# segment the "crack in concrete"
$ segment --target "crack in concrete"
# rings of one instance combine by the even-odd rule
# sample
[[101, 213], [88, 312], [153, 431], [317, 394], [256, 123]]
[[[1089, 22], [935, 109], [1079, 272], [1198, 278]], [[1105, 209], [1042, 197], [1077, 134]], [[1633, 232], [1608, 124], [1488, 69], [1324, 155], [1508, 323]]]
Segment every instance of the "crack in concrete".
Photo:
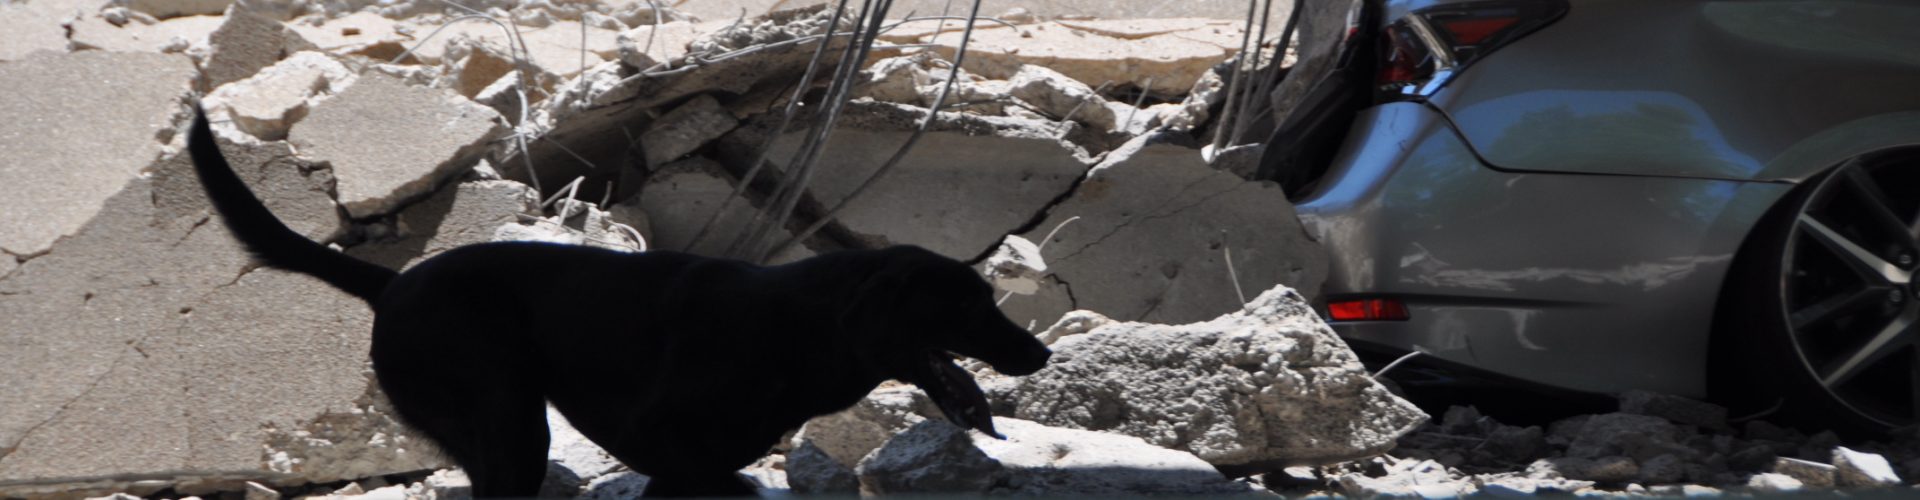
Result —
[[[1109, 228], [1107, 232], [1091, 242], [1076, 249], [1067, 255], [1060, 258], [1061, 261], [1070, 260], [1086, 250], [1099, 245], [1109, 238], [1117, 234], [1134, 223], [1138, 219], [1142, 220], [1155, 214], [1182, 197], [1189, 190], [1203, 182], [1207, 181], [1211, 176], [1209, 174], [1185, 185], [1158, 205], [1144, 212], [1143, 215], [1127, 218]], [[1203, 198], [1203, 202], [1207, 199], [1222, 193], [1217, 193]], [[1186, 206], [1182, 210], [1192, 208], [1195, 204]]]

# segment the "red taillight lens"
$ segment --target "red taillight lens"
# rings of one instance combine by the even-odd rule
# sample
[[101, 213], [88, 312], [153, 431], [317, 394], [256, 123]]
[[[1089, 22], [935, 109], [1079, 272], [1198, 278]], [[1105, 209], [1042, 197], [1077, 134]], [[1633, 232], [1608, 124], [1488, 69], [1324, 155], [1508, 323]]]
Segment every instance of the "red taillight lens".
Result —
[[1403, 321], [1408, 320], [1410, 316], [1404, 304], [1396, 299], [1376, 298], [1366, 299], [1331, 301], [1328, 305], [1330, 320], [1338, 322], [1345, 321]]
[[1503, 31], [1515, 25], [1520, 20], [1512, 17], [1496, 17], [1479, 19], [1462, 19], [1437, 22], [1437, 27], [1457, 44], [1476, 45], [1493, 37]]
[[1482, 0], [1438, 5], [1417, 10], [1387, 26], [1382, 34], [1382, 54], [1376, 81], [1383, 101], [1423, 98], [1445, 84], [1445, 79], [1500, 47], [1513, 42], [1565, 16], [1568, 9], [1566, 0]]

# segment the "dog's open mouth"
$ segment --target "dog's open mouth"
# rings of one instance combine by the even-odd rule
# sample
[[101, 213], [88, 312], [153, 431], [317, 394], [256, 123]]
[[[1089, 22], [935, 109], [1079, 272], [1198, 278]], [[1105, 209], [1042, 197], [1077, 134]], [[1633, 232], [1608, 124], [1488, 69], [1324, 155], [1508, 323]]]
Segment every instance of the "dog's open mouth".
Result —
[[951, 422], [962, 427], [974, 429], [998, 439], [1007, 439], [995, 430], [989, 405], [984, 393], [970, 373], [955, 363], [952, 357], [943, 351], [931, 351], [924, 360], [923, 376], [913, 382], [931, 398]]

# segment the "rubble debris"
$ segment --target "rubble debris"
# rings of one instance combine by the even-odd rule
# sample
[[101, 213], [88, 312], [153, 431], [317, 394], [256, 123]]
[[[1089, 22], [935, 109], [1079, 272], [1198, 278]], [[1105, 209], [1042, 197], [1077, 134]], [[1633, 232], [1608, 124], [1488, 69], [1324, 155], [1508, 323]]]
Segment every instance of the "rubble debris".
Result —
[[589, 500], [621, 500], [639, 497], [644, 491], [649, 480], [646, 476], [633, 472], [623, 471], [598, 478], [587, 484], [578, 498]]
[[810, 440], [804, 440], [787, 454], [786, 476], [795, 494], [823, 494], [850, 495], [859, 493], [859, 481], [852, 468], [827, 455]]
[[1047, 345], [1053, 345], [1058, 341], [1069, 336], [1088, 333], [1108, 324], [1115, 323], [1112, 319], [1091, 311], [1081, 310], [1076, 310], [1063, 315], [1059, 320], [1039, 335], [1040, 340]]
[[[303, 157], [330, 163], [338, 180], [338, 197], [342, 205], [355, 219], [388, 213], [410, 201], [429, 193], [438, 183], [472, 166], [491, 140], [505, 132], [496, 112], [448, 91], [409, 86], [392, 77], [370, 72], [338, 95], [320, 104], [290, 130], [289, 139]], [[367, 131], [368, 126], [379, 126], [379, 131]]]
[[209, 41], [209, 34], [217, 30], [225, 18], [217, 16], [197, 16], [173, 18], [148, 24], [141, 22], [128, 22], [120, 26], [100, 14], [86, 13], [69, 23], [71, 47], [76, 50], [99, 50], [115, 52], [184, 52], [187, 48], [206, 47]]
[[321, 50], [335, 54], [362, 54], [381, 61], [387, 61], [399, 56], [405, 49], [400, 42], [407, 39], [396, 31], [400, 24], [393, 20], [375, 13], [362, 11], [331, 19], [326, 19], [317, 24], [302, 22], [290, 23], [286, 25]]
[[[707, 237], [696, 247], [688, 247], [694, 237], [727, 197], [732, 194], [736, 181], [724, 168], [711, 160], [697, 156], [663, 166], [650, 177], [637, 196], [621, 202], [613, 209], [617, 213], [624, 208], [647, 214], [654, 240], [650, 242], [651, 248], [707, 255], [718, 255], [724, 252], [734, 236], [743, 231], [760, 208], [747, 200], [737, 199], [727, 204], [727, 213], [718, 219]], [[805, 245], [797, 245], [790, 250], [771, 259], [770, 263], [787, 263], [817, 254]], [[777, 231], [774, 237], [783, 241], [792, 234], [785, 231]]]
[[319, 48], [278, 21], [265, 18], [236, 3], [227, 12], [218, 28], [208, 35], [209, 52], [201, 67], [204, 78], [204, 88], [210, 89], [251, 76], [260, 70], [296, 52]]
[[1894, 471], [1888, 460], [1879, 454], [1856, 451], [1845, 447], [1835, 447], [1832, 452], [1832, 463], [1836, 470], [1836, 485], [1847, 488], [1868, 488], [1897, 486], [1901, 484], [1900, 478]]
[[[617, 58], [627, 65], [640, 70], [652, 70], [657, 66], [677, 64], [686, 57], [689, 45], [702, 34], [715, 27], [710, 25], [698, 25], [689, 22], [677, 21], [659, 25], [641, 26], [616, 34]], [[668, 67], [659, 69], [672, 69]]]
[[[202, 105], [208, 112], [211, 126], [227, 140], [242, 141], [250, 138], [262, 141], [277, 141], [285, 139], [291, 126], [304, 118], [312, 107], [325, 97], [340, 92], [357, 80], [357, 76], [343, 64], [320, 52], [304, 51], [288, 57], [247, 78], [220, 86], [202, 100]], [[228, 131], [241, 132], [243, 136]]]
[[988, 257], [983, 266], [983, 273], [998, 289], [1021, 295], [1031, 295], [1040, 289], [1038, 280], [1043, 278], [1047, 268], [1037, 245], [1027, 239], [1013, 235], [1009, 235], [1004, 238], [996, 251]]
[[532, 241], [589, 246], [626, 252], [638, 252], [646, 249], [644, 238], [633, 228], [615, 221], [614, 216], [589, 202], [570, 202], [562, 200], [560, 214], [550, 217], [522, 216], [520, 222], [500, 225], [494, 232], [492, 241]]
[[[1359, 498], [1401, 497], [1438, 498], [1463, 497], [1474, 493], [1479, 489], [1456, 471], [1430, 460], [1391, 460], [1379, 478], [1359, 473], [1344, 473], [1333, 480], [1345, 494]], [[1526, 488], [1538, 488], [1529, 483]]]
[[1694, 453], [1692, 449], [1679, 443], [1681, 430], [1662, 418], [1622, 413], [1613, 413], [1593, 416], [1580, 425], [1576, 436], [1568, 446], [1566, 453], [1569, 457], [1592, 459], [1623, 455], [1643, 460], [1665, 453]]
[[351, 255], [393, 268], [404, 268], [444, 251], [462, 246], [493, 241], [501, 226], [521, 223], [521, 214], [539, 214], [539, 194], [520, 182], [501, 180], [479, 180], [459, 183], [442, 189], [426, 199], [407, 207], [395, 219], [393, 234], [376, 235], [379, 241], [358, 245], [347, 252]]
[[1263, 293], [1240, 310], [1207, 322], [1179, 325], [1112, 323], [1052, 343], [1056, 354], [1047, 370], [1019, 379], [1015, 390], [1016, 416], [1045, 424], [1119, 433], [1139, 437], [1159, 446], [1190, 452], [1215, 465], [1285, 465], [1327, 463], [1375, 455], [1393, 448], [1395, 440], [1425, 420], [1424, 413], [1371, 380], [1356, 358], [1295, 291], [1280, 285]]
[[926, 420], [904, 431], [861, 461], [858, 470], [863, 492], [875, 494], [942, 493], [982, 494], [1061, 495], [1219, 494], [1251, 491], [1247, 485], [1228, 480], [1210, 465], [1186, 453], [1154, 447], [1137, 438], [1081, 430], [1053, 428], [1018, 419], [995, 418], [995, 426], [1009, 437], [1003, 441], [971, 433], [942, 420]]
[[[1013, 29], [976, 30], [970, 43], [965, 69], [994, 78], [1007, 78], [1024, 65], [1044, 66], [1079, 81], [1094, 85], [1110, 82], [1118, 86], [1128, 86], [1163, 95], [1178, 95], [1188, 90], [1199, 76], [1237, 52], [1240, 28], [1237, 23], [1212, 20], [1201, 27], [1131, 40], [1112, 37], [1054, 22], [1036, 24]], [[932, 41], [934, 49], [950, 59], [959, 42], [959, 37], [943, 37]]]
[[1675, 396], [1639, 390], [1624, 392], [1620, 397], [1620, 409], [1622, 413], [1656, 416], [1677, 424], [1688, 425], [1717, 429], [1728, 428], [1726, 408], [1713, 404]]
[[1832, 465], [1787, 457], [1777, 457], [1770, 467], [1772, 472], [1788, 476], [1809, 487], [1818, 488], [1830, 488], [1836, 486], [1837, 468]]
[[189, 59], [177, 55], [93, 52], [65, 53], [42, 52], [19, 61], [0, 64], [0, 88], [10, 89], [9, 114], [33, 119], [6, 120], [0, 128], [0, 186], [0, 251], [17, 256], [37, 255], [49, 249], [57, 238], [74, 232], [103, 209], [100, 203], [124, 188], [126, 182], [155, 160], [175, 134], [195, 70]]
[[[576, 21], [558, 21], [543, 27], [524, 26], [517, 28], [519, 39], [527, 51], [520, 56], [532, 71], [554, 75], [560, 79], [568, 78], [618, 57], [617, 32], [584, 25]], [[476, 22], [448, 24], [439, 36], [410, 45], [412, 56], [426, 63], [439, 63], [461, 52], [454, 48], [458, 39], [460, 45], [486, 44], [497, 54], [519, 54], [520, 44], [509, 44], [508, 33], [496, 24]], [[581, 44], [583, 30], [586, 36], [586, 45]]]
[[[1047, 245], [1046, 259], [1060, 286], [1043, 288], [1040, 295], [1010, 299], [1001, 308], [1018, 323], [1049, 322], [1071, 309], [1090, 309], [1120, 320], [1172, 324], [1207, 320], [1239, 308], [1236, 284], [1243, 290], [1264, 290], [1281, 283], [1310, 294], [1326, 277], [1326, 251], [1306, 235], [1278, 185], [1248, 181], [1205, 165], [1195, 150], [1172, 143], [1174, 136], [1165, 133], [1136, 137], [1091, 168], [1069, 198], [1048, 208], [1046, 219], [1020, 235], [1040, 239], [1067, 218], [1080, 216], [1080, 220], [1061, 229]], [[1043, 298], [1049, 294], [1072, 299], [1067, 307]], [[1233, 259], [1231, 274], [1225, 259], [1229, 250]]]
[[[905, 160], [835, 216], [835, 223], [873, 247], [911, 243], [954, 258], [971, 259], [1035, 217], [1088, 169], [1082, 151], [1058, 140], [1051, 124], [1001, 117], [948, 114], [939, 115]], [[876, 102], [848, 102], [834, 134], [816, 165], [809, 191], [814, 200], [827, 208], [839, 204], [893, 155], [926, 115], [923, 108]], [[759, 119], [722, 139], [721, 160], [739, 170], [751, 161], [771, 124]], [[780, 176], [803, 140], [804, 127], [796, 127], [773, 144], [768, 164]]]
[[641, 136], [641, 144], [645, 151], [646, 165], [650, 168], [657, 168], [692, 152], [700, 147], [732, 130], [738, 124], [737, 120], [712, 97], [702, 94], [668, 112], [652, 123]]
[[1755, 492], [1764, 493], [1784, 493], [1798, 491], [1804, 487], [1802, 482], [1792, 477], [1774, 473], [1762, 473], [1751, 476], [1747, 484], [1748, 488]]
[[1099, 130], [1113, 130], [1119, 128], [1119, 117], [1103, 98], [1088, 84], [1042, 66], [1029, 64], [1020, 66], [1016, 73], [1009, 78], [1010, 94], [1059, 119], [1071, 116]]

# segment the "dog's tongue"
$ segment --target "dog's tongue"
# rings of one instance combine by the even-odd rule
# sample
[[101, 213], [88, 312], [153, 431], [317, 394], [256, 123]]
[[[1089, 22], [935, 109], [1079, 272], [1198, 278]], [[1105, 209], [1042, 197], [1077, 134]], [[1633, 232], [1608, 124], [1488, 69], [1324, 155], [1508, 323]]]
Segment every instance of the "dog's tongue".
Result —
[[929, 353], [927, 362], [935, 381], [920, 386], [937, 405], [950, 421], [962, 427], [974, 429], [998, 439], [1007, 439], [995, 430], [988, 402], [983, 392], [971, 375], [943, 353], [937, 351]]

